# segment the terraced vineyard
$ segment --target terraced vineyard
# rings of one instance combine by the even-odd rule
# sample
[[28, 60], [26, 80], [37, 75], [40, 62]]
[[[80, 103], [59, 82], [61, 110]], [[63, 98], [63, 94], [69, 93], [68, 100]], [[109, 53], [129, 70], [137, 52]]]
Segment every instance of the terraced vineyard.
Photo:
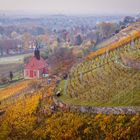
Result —
[[29, 81], [21, 81], [21, 82], [14, 84], [10, 86], [5, 89], [0, 89], [0, 101], [1, 101], [14, 95], [20, 92], [26, 88], [27, 88], [29, 83], [31, 82]]
[[93, 59], [80, 64], [79, 64], [71, 70], [70, 74], [65, 86], [65, 92], [68, 98], [76, 99], [80, 102], [79, 103], [83, 100], [88, 102], [92, 102], [93, 105], [112, 105], [117, 106], [122, 105], [140, 105], [140, 71], [124, 65], [123, 64], [121, 60], [121, 56], [126, 55], [130, 55], [132, 54], [138, 56], [138, 54], [140, 50], [140, 39], [138, 39], [124, 46], [109, 52], [109, 51], [104, 54], [98, 56]]
[[140, 60], [140, 48], [139, 50], [137, 49], [136, 51], [130, 52], [125, 52], [124, 55], [125, 56], [129, 58], [135, 60], [133, 59], [137, 60]]

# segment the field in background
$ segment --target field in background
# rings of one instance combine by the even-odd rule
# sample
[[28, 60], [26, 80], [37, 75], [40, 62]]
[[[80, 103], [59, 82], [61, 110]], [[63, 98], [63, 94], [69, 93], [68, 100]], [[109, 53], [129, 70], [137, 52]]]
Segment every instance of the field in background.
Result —
[[9, 76], [8, 75], [10, 71], [15, 72], [20, 69], [22, 68], [20, 67], [24, 67], [23, 66], [22, 62], [21, 64], [19, 63], [13, 63], [9, 64], [0, 64], [0, 75], [3, 75], [1, 76], [5, 75]]
[[[32, 53], [28, 53], [30, 54], [25, 54], [12, 56], [4, 57], [0, 57], [0, 88], [4, 88], [15, 82], [17, 82], [17, 81], [22, 79], [23, 77], [23, 72], [24, 62], [24, 58], [32, 55]], [[13, 74], [13, 81], [11, 82], [9, 82], [10, 78], [9, 76], [10, 70]]]
[[0, 57], [0, 64], [5, 64], [18, 63], [23, 63], [24, 58], [28, 56], [31, 56], [33, 54], [31, 53], [27, 54], [25, 54], [12, 56], [4, 57]]

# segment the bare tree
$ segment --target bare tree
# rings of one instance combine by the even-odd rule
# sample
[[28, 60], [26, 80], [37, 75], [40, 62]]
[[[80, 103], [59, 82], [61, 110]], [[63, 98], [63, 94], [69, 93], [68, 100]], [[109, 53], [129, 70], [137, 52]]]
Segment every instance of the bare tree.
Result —
[[72, 52], [72, 50], [67, 48], [58, 48], [56, 49], [55, 49], [53, 54], [50, 56], [49, 57], [48, 61], [50, 65], [51, 69], [51, 73], [54, 74], [59, 74], [64, 75], [62, 74], [67, 74], [71, 67], [72, 67], [76, 60], [76, 58]]

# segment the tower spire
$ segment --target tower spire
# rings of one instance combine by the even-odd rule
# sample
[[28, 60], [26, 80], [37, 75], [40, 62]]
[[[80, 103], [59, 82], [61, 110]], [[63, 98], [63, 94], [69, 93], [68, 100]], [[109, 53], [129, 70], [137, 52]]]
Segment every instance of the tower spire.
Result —
[[36, 47], [34, 52], [34, 56], [39, 60], [40, 60], [40, 52], [37, 41], [36, 43]]

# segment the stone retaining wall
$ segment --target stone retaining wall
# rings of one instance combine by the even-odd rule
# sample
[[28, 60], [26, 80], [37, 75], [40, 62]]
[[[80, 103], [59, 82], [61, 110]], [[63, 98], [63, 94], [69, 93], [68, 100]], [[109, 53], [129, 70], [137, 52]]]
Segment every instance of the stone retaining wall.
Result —
[[140, 60], [127, 57], [123, 56], [121, 56], [121, 61], [122, 59], [123, 64], [129, 67], [136, 68], [134, 69], [139, 69], [140, 71]]
[[140, 114], [140, 107], [98, 107], [88, 106], [84, 106], [72, 105], [66, 104], [61, 101], [55, 97], [53, 97], [54, 102], [56, 106], [58, 106], [61, 110], [66, 111], [77, 112], [88, 113], [99, 114], [97, 113], [110, 114]]

